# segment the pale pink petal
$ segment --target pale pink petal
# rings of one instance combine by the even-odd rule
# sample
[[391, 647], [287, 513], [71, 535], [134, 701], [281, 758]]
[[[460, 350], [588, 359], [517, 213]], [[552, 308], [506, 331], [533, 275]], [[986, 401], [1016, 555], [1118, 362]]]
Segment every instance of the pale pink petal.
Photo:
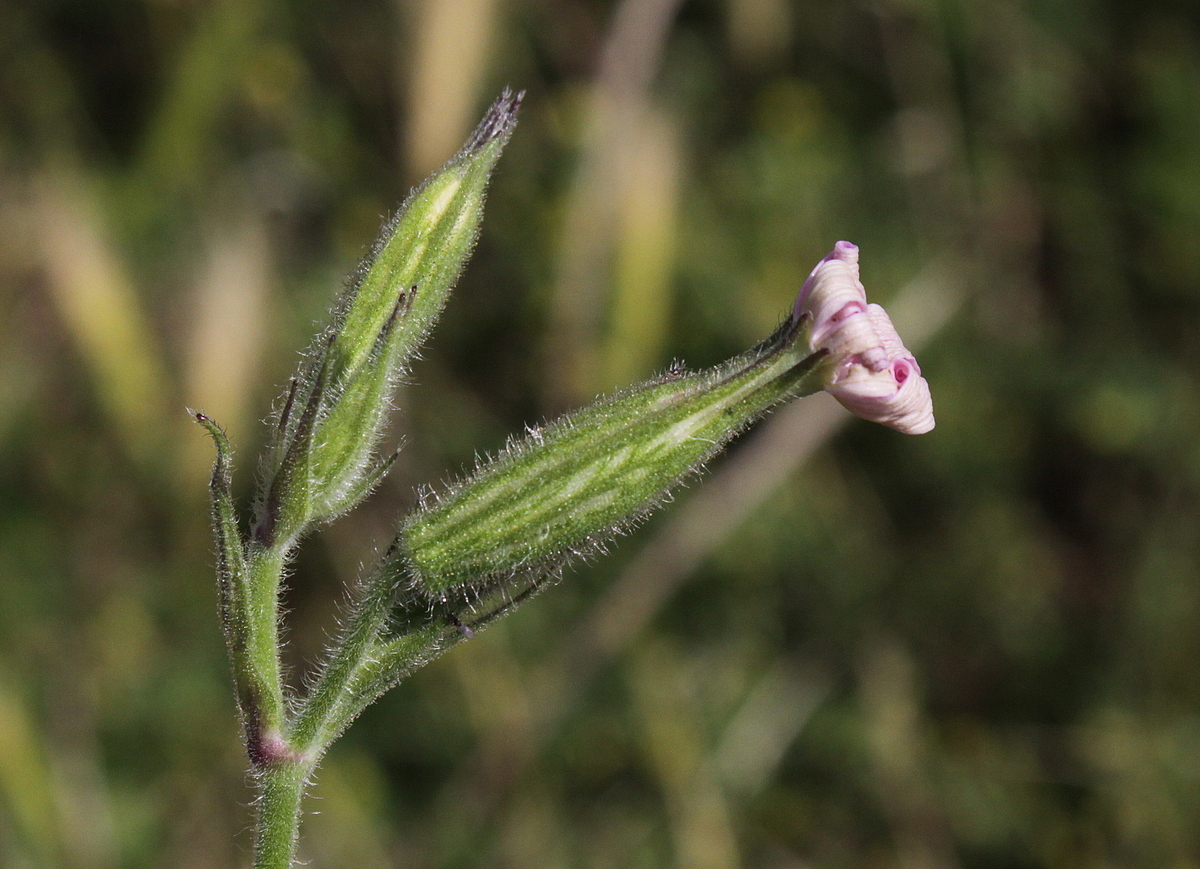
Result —
[[930, 390], [914, 357], [904, 346], [890, 319], [882, 307], [866, 303], [866, 294], [858, 275], [858, 248], [848, 242], [838, 242], [833, 251], [819, 263], [803, 286], [796, 303], [794, 317], [811, 317], [810, 339], [812, 350], [825, 349], [834, 361], [826, 390], [856, 415], [911, 434], [925, 433], [935, 427]]
[[839, 241], [831, 252], [814, 269], [801, 289], [795, 304], [794, 315], [798, 318], [807, 313], [813, 321], [811, 339], [814, 344], [821, 344], [827, 335], [854, 313], [860, 313], [866, 309], [866, 293], [859, 279], [858, 260], [858, 248], [849, 242]]

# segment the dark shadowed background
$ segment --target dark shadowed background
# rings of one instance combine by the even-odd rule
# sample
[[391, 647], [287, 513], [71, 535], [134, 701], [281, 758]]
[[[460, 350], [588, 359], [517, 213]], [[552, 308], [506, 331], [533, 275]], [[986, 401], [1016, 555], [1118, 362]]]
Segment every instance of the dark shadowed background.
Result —
[[217, 868], [248, 865], [249, 794], [216, 612], [205, 490], [211, 446], [183, 407], [203, 408], [227, 427], [238, 451], [238, 492], [249, 499], [266, 413], [332, 296], [409, 187], [448, 157], [504, 85], [528, 92], [516, 134], [499, 164], [478, 249], [398, 404], [394, 440], [407, 443], [395, 473], [366, 506], [308, 542], [288, 595], [292, 672], [299, 683], [332, 630], [341, 588], [384, 542], [418, 486], [449, 477], [520, 429], [671, 364], [709, 365], [752, 345], [777, 325], [811, 266], [842, 237], [858, 243], [870, 298], [888, 305], [932, 385], [939, 426], [917, 439], [851, 419], [818, 396], [776, 413], [645, 528], [493, 628], [426, 668], [364, 715], [327, 758], [308, 808], [301, 851], [316, 869], [589, 867], [1001, 869], [1200, 866], [1200, 12], [1185, 0], [410, 0], [12, 0], [0, 4], [0, 865], [17, 869]]

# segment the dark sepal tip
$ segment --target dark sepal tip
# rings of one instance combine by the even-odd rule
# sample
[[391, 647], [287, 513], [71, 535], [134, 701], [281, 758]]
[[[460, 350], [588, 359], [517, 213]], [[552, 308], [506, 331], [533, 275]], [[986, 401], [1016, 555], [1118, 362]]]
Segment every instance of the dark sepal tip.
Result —
[[283, 407], [280, 413], [277, 427], [280, 432], [286, 431], [290, 416], [294, 403], [299, 383], [297, 377], [291, 377], [287, 396]]
[[186, 408], [187, 413], [198, 423], [205, 427], [213, 438], [217, 441], [219, 445], [224, 442], [226, 438], [224, 430], [214, 419], [205, 413], [190, 408]]
[[470, 154], [476, 152], [497, 139], [507, 138], [515, 125], [517, 112], [525, 95], [525, 91], [514, 92], [506, 87], [502, 94], [492, 105], [473, 133], [463, 150], [462, 154]]
[[457, 616], [452, 613], [447, 613], [446, 616], [447, 621], [461, 633], [465, 639], [469, 640], [474, 638], [475, 632], [471, 627], [463, 623]]

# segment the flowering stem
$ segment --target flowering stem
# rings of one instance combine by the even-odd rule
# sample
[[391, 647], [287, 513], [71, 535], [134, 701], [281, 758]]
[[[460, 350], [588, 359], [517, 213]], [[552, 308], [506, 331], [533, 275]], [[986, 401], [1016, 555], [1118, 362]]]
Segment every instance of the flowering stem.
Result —
[[278, 618], [280, 584], [286, 556], [280, 549], [251, 547], [248, 563], [249, 591], [247, 637], [244, 666], [248, 672], [247, 687], [250, 695], [242, 699], [245, 734], [249, 754], [253, 763], [265, 760], [272, 752], [268, 746], [281, 738], [285, 727], [286, 711], [282, 682]]
[[[346, 629], [335, 647], [335, 651], [299, 710], [290, 734], [292, 744], [307, 755], [319, 756], [349, 722], [342, 709], [353, 696], [347, 689], [364, 663], [372, 658], [377, 638], [384, 626], [393, 594], [393, 584], [385, 570], [378, 570], [367, 583], [359, 587]], [[387, 566], [389, 558], [385, 556], [383, 566]]]
[[308, 778], [312, 771], [312, 764], [296, 759], [277, 759], [258, 773], [260, 793], [258, 823], [254, 848], [254, 869], [291, 869], [295, 856], [301, 812], [301, 802]]
[[704, 371], [689, 373], [678, 367], [510, 442], [500, 453], [439, 495], [423, 498], [373, 572], [352, 594], [345, 625], [311, 689], [297, 697], [285, 687], [281, 663], [280, 590], [292, 550], [306, 533], [357, 504], [383, 476], [392, 460], [375, 455], [386, 426], [389, 395], [440, 311], [477, 235], [488, 177], [513, 127], [519, 96], [506, 92], [493, 106], [462, 152], [411, 195], [331, 314], [331, 325], [319, 334], [276, 411], [253, 523], [245, 534], [231, 494], [232, 449], [221, 427], [201, 412], [192, 414], [212, 435], [218, 453], [210, 483], [222, 616], [251, 767], [259, 791], [254, 869], [292, 869], [295, 859], [304, 790], [320, 758], [360, 711], [404, 676], [519, 604], [556, 577], [572, 559], [598, 552], [657, 508], [684, 479], [700, 470], [744, 428], [784, 401], [827, 389], [857, 413], [914, 434], [933, 428], [928, 386], [882, 310], [869, 305], [858, 277], [857, 247], [841, 241], [813, 272], [790, 315], [768, 339], [746, 353]]
[[242, 705], [248, 752], [258, 790], [258, 811], [254, 848], [254, 869], [291, 869], [295, 857], [304, 788], [319, 756], [297, 753], [290, 738], [287, 706], [283, 686], [278, 617], [280, 587], [287, 556], [285, 546], [263, 547], [251, 543], [247, 560], [250, 594], [248, 613], [249, 630], [245, 666], [252, 675], [252, 693]]

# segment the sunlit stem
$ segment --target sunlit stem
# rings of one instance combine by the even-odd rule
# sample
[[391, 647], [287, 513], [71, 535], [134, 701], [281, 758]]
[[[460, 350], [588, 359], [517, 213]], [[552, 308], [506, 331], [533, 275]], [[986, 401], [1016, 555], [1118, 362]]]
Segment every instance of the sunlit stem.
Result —
[[387, 556], [366, 585], [359, 588], [346, 629], [335, 650], [299, 711], [289, 737], [290, 743], [306, 754], [319, 756], [347, 723], [341, 709], [350, 698], [348, 688], [360, 668], [373, 657], [372, 653], [387, 617], [389, 604], [393, 598], [392, 588], [395, 578], [388, 569], [389, 563]]
[[258, 822], [254, 847], [254, 869], [291, 869], [295, 859], [303, 794], [312, 769], [312, 763], [294, 759], [279, 759], [258, 772], [260, 789]]
[[282, 548], [251, 547], [248, 563], [248, 589], [246, 666], [252, 673], [256, 696], [251, 698], [255, 706], [244, 710], [247, 729], [247, 746], [253, 762], [261, 757], [264, 740], [281, 737], [286, 725], [286, 707], [284, 699], [278, 621], [280, 584], [286, 556]]

